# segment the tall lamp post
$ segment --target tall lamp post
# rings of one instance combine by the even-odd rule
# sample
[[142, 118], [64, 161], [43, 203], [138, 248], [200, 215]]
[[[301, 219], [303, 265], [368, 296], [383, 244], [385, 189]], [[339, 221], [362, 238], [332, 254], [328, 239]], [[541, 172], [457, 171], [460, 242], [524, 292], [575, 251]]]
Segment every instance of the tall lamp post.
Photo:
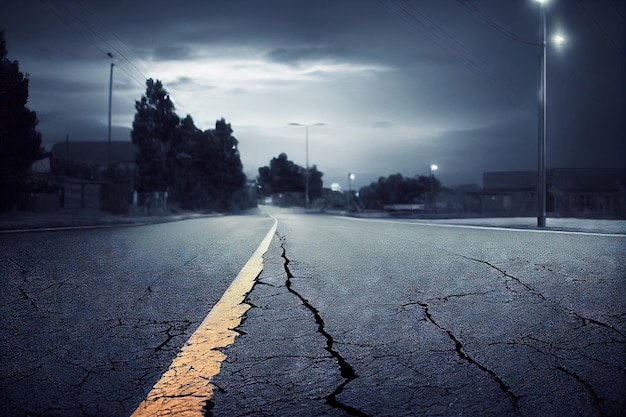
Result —
[[537, 0], [540, 4], [541, 47], [539, 92], [540, 90], [539, 105], [539, 114], [538, 155], [537, 193], [537, 227], [546, 227], [546, 112], [546, 83], [547, 79], [546, 75], [546, 55], [547, 51], [546, 44], [546, 31], [545, 0]]
[[305, 185], [305, 207], [308, 209], [310, 205], [309, 194], [309, 154], [308, 135], [308, 131], [310, 127], [319, 126], [324, 125], [324, 123], [317, 123], [308, 125], [297, 123], [289, 123], [289, 125], [296, 126], [305, 126], [305, 137], [306, 159]]
[[[547, 115], [547, 28], [545, 8], [547, 0], [534, 0], [540, 3], [540, 25], [541, 35], [540, 74], [539, 89], [540, 93], [539, 102], [539, 121], [538, 125], [539, 129], [538, 138], [538, 162], [537, 185], [537, 226], [542, 228], [546, 226], [546, 198], [547, 194], [546, 167], [546, 137]], [[555, 44], [561, 44], [566, 40], [562, 35], [556, 34], [553, 39]]]
[[[113, 69], [115, 63], [111, 62], [110, 67], [110, 79], [109, 92], [108, 115], [108, 152], [107, 165], [107, 169], [110, 169], [111, 165], [111, 128], [112, 106], [112, 91]], [[112, 59], [113, 55], [109, 52], [107, 53], [108, 57]]]

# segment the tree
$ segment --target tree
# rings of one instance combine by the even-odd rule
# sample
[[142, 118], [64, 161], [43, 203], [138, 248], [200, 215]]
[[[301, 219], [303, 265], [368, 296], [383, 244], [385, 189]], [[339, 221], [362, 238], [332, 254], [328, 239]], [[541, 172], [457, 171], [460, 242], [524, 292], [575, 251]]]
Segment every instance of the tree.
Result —
[[131, 137], [138, 150], [136, 158], [138, 190], [143, 192], [168, 191], [171, 198], [183, 208], [194, 209], [232, 210], [250, 207], [257, 203], [251, 202], [246, 187], [246, 178], [240, 158], [237, 139], [232, 135], [233, 129], [223, 118], [217, 121], [214, 129], [203, 131], [198, 128], [189, 114], [182, 121], [175, 113], [173, 104], [167, 92], [160, 81], [149, 79], [146, 83], [146, 92], [136, 104], [136, 112]]
[[174, 180], [175, 170], [174, 158], [176, 133], [180, 120], [175, 111], [174, 105], [162, 84], [159, 80], [155, 81], [149, 78], [146, 82], [146, 94], [142, 96], [140, 101], [136, 101], [135, 105], [136, 111], [131, 138], [138, 150], [136, 155], [138, 187], [139, 191], [166, 191]]
[[36, 129], [38, 120], [35, 112], [30, 110], [26, 107], [28, 100], [29, 77], [19, 71], [18, 61], [10, 61], [7, 57], [8, 53], [3, 31], [0, 31], [0, 210], [5, 210], [17, 203], [20, 196], [28, 179], [30, 166], [42, 153], [41, 143], [42, 143], [41, 135]]
[[[306, 168], [300, 166], [289, 160], [287, 154], [281, 153], [278, 157], [271, 160], [269, 166], [260, 167], [258, 170], [259, 174], [257, 180], [260, 187], [260, 197], [267, 197], [281, 193], [295, 192], [304, 193], [306, 190]], [[312, 199], [318, 198], [322, 196], [323, 179], [322, 179], [323, 173], [314, 166], [309, 169], [309, 197]]]
[[363, 187], [359, 190], [359, 199], [367, 209], [382, 209], [385, 205], [396, 204], [410, 204], [423, 202], [426, 198], [426, 194], [432, 191], [437, 191], [440, 187], [440, 183], [436, 178], [423, 176], [409, 177], [404, 177], [399, 173], [386, 177], [380, 177], [377, 182], [372, 182], [369, 186]]
[[226, 122], [224, 118], [216, 121], [215, 129], [208, 132], [212, 149], [214, 171], [212, 184], [214, 185], [216, 193], [222, 209], [231, 210], [233, 205], [235, 196], [245, 187], [246, 181], [246, 176], [243, 172], [243, 166], [240, 159], [240, 154], [238, 148], [238, 140], [232, 135], [233, 131], [230, 124]]

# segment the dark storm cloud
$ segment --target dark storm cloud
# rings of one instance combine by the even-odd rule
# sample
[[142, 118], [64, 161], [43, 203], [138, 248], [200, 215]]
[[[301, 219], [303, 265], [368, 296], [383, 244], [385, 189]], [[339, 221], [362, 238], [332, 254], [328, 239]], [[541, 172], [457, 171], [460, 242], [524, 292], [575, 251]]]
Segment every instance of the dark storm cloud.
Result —
[[96, 93], [101, 94], [102, 92], [101, 84], [88, 80], [69, 80], [58, 77], [37, 77], [37, 78], [30, 80], [30, 86], [37, 89], [39, 91], [46, 93], [56, 93], [60, 91], [67, 94], [87, 94]]
[[[539, 5], [533, 0], [516, 1], [473, 0], [479, 14], [457, 1], [425, 0], [319, 0], [311, 2], [285, 0], [193, 1], [81, 1], [99, 20], [114, 31], [122, 43], [74, 2], [7, 0], [0, 4], [0, 27], [5, 27], [10, 59], [19, 59], [21, 71], [31, 73], [31, 108], [39, 113], [44, 138], [101, 138], [105, 136], [109, 66], [106, 53], [113, 45], [144, 71], [140, 74], [114, 50], [114, 122], [124, 126], [114, 130], [120, 140], [128, 138], [135, 103], [144, 88], [145, 75], [162, 79], [181, 113], [190, 113], [202, 128], [209, 128], [216, 117], [225, 116], [238, 133], [241, 125], [249, 126], [239, 136], [244, 164], [250, 173], [285, 149], [300, 164], [303, 132], [285, 127], [291, 121], [306, 123], [325, 122], [327, 126], [313, 134], [311, 153], [328, 182], [345, 180], [345, 170], [361, 173], [357, 180], [400, 172], [406, 175], [424, 174], [432, 162], [440, 164], [438, 175], [448, 183], [480, 182], [484, 170], [534, 169], [536, 162], [539, 47], [527, 44], [538, 40]], [[624, 41], [623, 3], [552, 0], [547, 5], [549, 33], [561, 28], [569, 41], [560, 51], [551, 47], [548, 59], [548, 166], [624, 166], [626, 99]], [[106, 39], [101, 40], [70, 16], [65, 6]], [[83, 33], [81, 37], [55, 14], [61, 15]], [[501, 26], [487, 24], [485, 16]]]
[[178, 60], [182, 61], [195, 59], [197, 56], [197, 50], [192, 47], [188, 46], [183, 46], [177, 45], [175, 46], [167, 46], [157, 47], [152, 50], [150, 59], [158, 61], [167, 60]]

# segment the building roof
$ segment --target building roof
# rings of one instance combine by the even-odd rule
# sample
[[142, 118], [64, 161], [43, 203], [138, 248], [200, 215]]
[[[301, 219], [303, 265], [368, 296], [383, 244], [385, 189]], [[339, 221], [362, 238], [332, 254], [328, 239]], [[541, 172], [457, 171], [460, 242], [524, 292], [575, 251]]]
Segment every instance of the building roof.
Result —
[[[53, 160], [70, 161], [87, 164], [106, 165], [108, 162], [108, 141], [64, 141], [52, 145], [52, 152]], [[135, 161], [135, 147], [133, 143], [129, 141], [111, 141], [111, 163], [129, 163]]]

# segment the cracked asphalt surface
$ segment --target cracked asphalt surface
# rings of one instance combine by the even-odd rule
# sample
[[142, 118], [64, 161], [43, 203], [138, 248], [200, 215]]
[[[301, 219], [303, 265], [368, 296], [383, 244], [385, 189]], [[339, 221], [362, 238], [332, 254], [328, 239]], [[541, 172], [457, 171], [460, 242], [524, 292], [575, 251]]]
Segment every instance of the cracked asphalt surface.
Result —
[[204, 318], [254, 251], [273, 223], [270, 218], [259, 216], [231, 216], [134, 227], [0, 235], [0, 268], [3, 288], [0, 299], [0, 416], [94, 416], [113, 417], [130, 415], [167, 368], [178, 351]]
[[626, 411], [626, 237], [422, 226], [410, 221], [384, 222], [295, 214], [272, 208], [279, 221], [277, 235], [265, 256], [265, 268], [247, 299], [250, 306], [235, 343], [223, 350], [228, 356], [213, 384], [217, 387], [207, 416], [346, 416], [463, 416], [621, 416]]
[[[207, 401], [206, 416], [622, 416], [626, 403], [626, 237], [513, 230], [441, 227], [408, 220], [380, 221], [294, 213], [285, 209], [267, 208], [278, 220], [278, 228], [264, 259], [264, 268], [245, 300], [252, 307], [244, 314], [235, 343], [220, 350], [228, 356], [213, 381], [215, 395]], [[130, 416], [256, 248], [274, 221], [268, 217], [249, 215], [201, 219], [139, 227], [0, 235], [0, 263], [4, 288], [0, 296], [0, 416]]]

